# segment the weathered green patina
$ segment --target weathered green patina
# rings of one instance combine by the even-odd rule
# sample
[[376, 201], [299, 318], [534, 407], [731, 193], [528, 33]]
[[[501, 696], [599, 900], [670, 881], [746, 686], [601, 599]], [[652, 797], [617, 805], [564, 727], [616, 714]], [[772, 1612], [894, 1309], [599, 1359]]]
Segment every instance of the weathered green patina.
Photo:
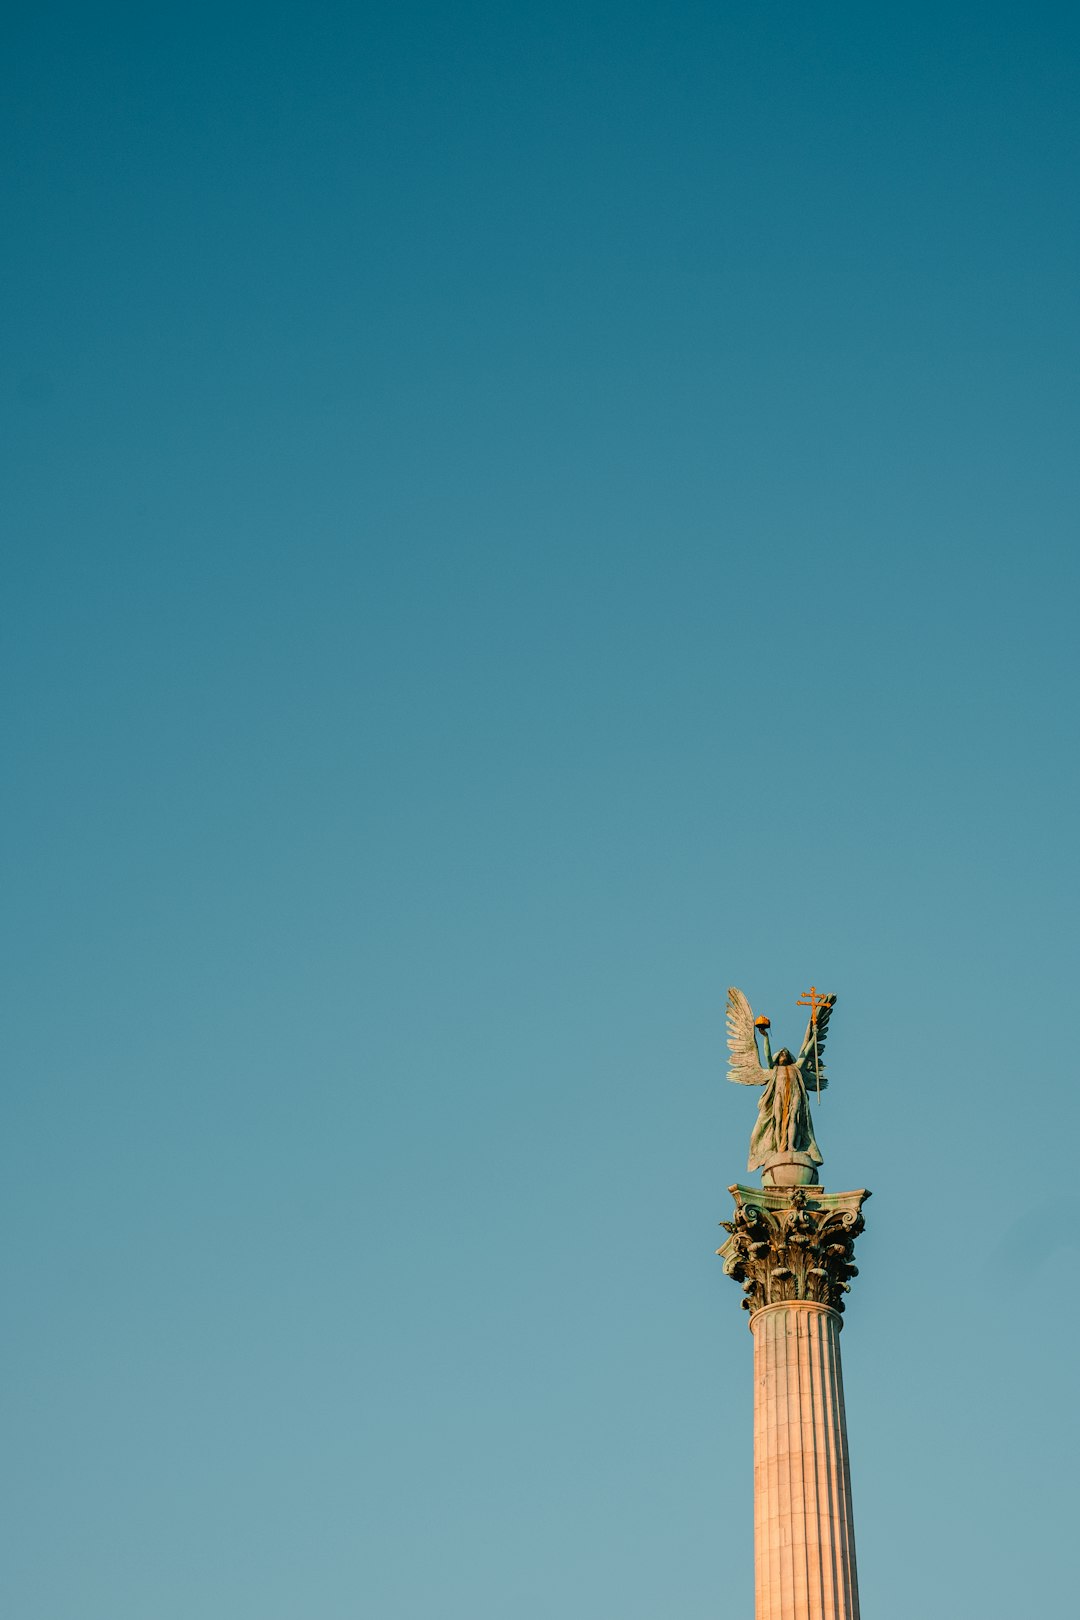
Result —
[[728, 1189], [736, 1200], [732, 1220], [720, 1223], [730, 1236], [717, 1252], [724, 1261], [724, 1272], [743, 1287], [743, 1309], [753, 1312], [766, 1306], [799, 1301], [816, 1302], [842, 1313], [851, 1280], [859, 1273], [854, 1261], [854, 1241], [865, 1228], [861, 1208], [870, 1194], [865, 1188], [836, 1194], [797, 1186], [781, 1189], [744, 1187], [737, 1184]]
[[[768, 1019], [755, 1019], [746, 996], [733, 986], [728, 993], [727, 1024], [730, 1053], [728, 1079], [736, 1083], [764, 1087], [750, 1144], [747, 1169], [762, 1169], [765, 1184], [816, 1184], [817, 1168], [823, 1161], [815, 1136], [810, 1109], [809, 1090], [819, 1093], [828, 1085], [821, 1057], [836, 996], [824, 996], [809, 1019], [801, 1051], [795, 1058], [786, 1047], [772, 1055]], [[757, 1038], [762, 1035], [763, 1055], [759, 1053]]]

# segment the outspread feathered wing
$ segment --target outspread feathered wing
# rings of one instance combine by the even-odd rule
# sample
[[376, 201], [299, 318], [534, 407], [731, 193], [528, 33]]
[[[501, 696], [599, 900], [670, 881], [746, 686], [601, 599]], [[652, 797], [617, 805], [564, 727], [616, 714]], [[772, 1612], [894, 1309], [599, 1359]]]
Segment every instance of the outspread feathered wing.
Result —
[[814, 1031], [815, 1025], [813, 1017], [809, 1019], [798, 1061], [805, 1074], [807, 1083], [824, 1090], [828, 1086], [823, 1055], [831, 1014], [837, 999], [835, 995], [829, 995], [818, 1005], [816, 1019], [817, 1043], [815, 1055]]
[[747, 998], [740, 990], [733, 987], [728, 990], [728, 1004], [726, 1016], [728, 1035], [727, 1043], [730, 1051], [728, 1079], [736, 1083], [751, 1085], [763, 1085], [771, 1072], [761, 1064], [756, 1044], [753, 1013]]

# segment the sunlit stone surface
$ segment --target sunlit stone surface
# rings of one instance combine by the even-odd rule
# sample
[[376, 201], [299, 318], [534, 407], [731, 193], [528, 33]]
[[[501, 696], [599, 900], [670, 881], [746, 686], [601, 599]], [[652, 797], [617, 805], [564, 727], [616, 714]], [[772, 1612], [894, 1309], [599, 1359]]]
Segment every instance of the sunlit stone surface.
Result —
[[830, 1308], [807, 1300], [763, 1307], [750, 1318], [754, 1342], [754, 1427], [756, 1620], [857, 1620], [859, 1609], [839, 1341], [840, 1317]]

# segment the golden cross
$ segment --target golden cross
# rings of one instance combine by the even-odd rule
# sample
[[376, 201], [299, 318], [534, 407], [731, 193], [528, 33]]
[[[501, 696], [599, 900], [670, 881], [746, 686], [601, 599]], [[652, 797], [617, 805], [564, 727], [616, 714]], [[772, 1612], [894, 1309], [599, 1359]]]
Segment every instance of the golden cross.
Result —
[[818, 1008], [828, 1000], [827, 994], [817, 992], [816, 987], [812, 985], [809, 990], [803, 993], [797, 1002], [799, 1007], [808, 1007], [811, 1012], [811, 1022], [816, 1026]]

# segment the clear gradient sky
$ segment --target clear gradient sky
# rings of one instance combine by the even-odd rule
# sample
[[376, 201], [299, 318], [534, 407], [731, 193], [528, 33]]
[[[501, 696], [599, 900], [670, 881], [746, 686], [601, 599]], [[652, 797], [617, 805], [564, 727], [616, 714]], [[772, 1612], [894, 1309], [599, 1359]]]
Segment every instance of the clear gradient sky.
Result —
[[875, 1620], [1066, 1613], [1075, 1597], [1077, 1030], [1078, 11], [1042, 4], [403, 4], [23, 8], [5, 22], [3, 319], [6, 1097], [0, 1118], [1, 1612], [14, 1620], [731, 1620], [752, 1613], [751, 1339], [714, 1251], [746, 1154], [755, 1097], [724, 1082], [723, 995], [736, 982], [791, 1044], [809, 982], [837, 991], [829, 1096], [817, 1119], [828, 1186], [873, 1188], [844, 1345], [864, 1611]]

